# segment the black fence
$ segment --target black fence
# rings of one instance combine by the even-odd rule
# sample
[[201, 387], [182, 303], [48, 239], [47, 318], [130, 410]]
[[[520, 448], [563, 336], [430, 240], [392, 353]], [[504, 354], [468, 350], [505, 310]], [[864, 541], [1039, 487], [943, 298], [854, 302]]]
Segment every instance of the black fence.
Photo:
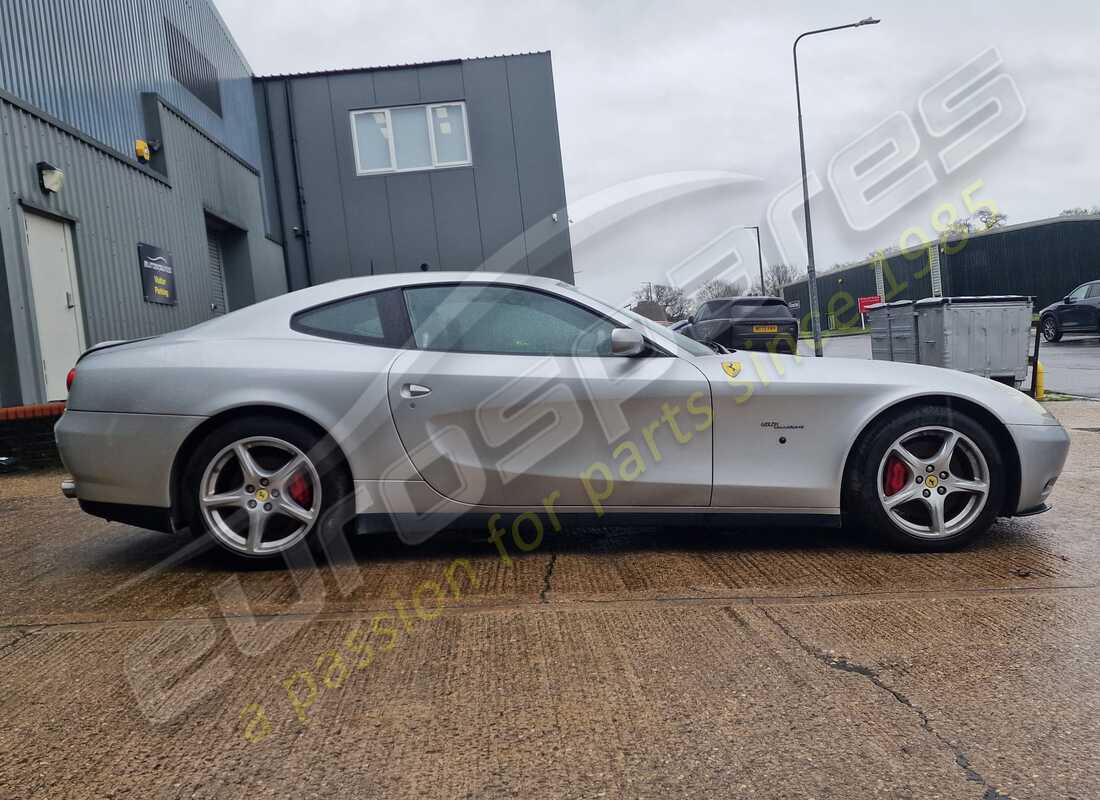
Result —
[[[999, 229], [936, 243], [939, 253], [942, 293], [946, 296], [992, 295], [1022, 295], [1034, 297], [1036, 310], [1059, 300], [1083, 282], [1100, 279], [1100, 217], [1067, 217]], [[823, 329], [859, 326], [858, 298], [877, 295], [875, 260], [818, 276], [819, 304]], [[882, 260], [884, 301], [917, 300], [933, 295], [929, 246], [921, 246]], [[806, 280], [785, 287], [783, 293], [802, 323], [802, 330], [810, 331], [809, 300]]]

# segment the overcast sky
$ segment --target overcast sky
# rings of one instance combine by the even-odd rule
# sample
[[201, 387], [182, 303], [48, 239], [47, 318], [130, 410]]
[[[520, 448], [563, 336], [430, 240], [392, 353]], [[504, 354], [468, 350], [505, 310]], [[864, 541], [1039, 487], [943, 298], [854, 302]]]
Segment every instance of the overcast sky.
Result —
[[[1008, 214], [1010, 224], [1056, 215], [1063, 207], [1100, 205], [1100, 57], [1100, 3], [1090, 0], [919, 3], [876, 0], [798, 3], [579, 1], [362, 2], [358, 0], [214, 0], [257, 74], [366, 66], [544, 50], [552, 52], [567, 197], [572, 211], [603, 205], [614, 187], [643, 178], [687, 171], [720, 171], [751, 176], [659, 204], [640, 203], [637, 212], [599, 232], [577, 231], [574, 256], [579, 286], [619, 301], [644, 280], [664, 281], [670, 269], [730, 226], [766, 224], [767, 206], [777, 192], [799, 179], [799, 166], [791, 44], [797, 33], [876, 15], [882, 24], [805, 39], [799, 50], [809, 166], [824, 177], [832, 155], [895, 111], [911, 115], [933, 162], [937, 148], [929, 143], [916, 108], [921, 93], [993, 45], [1027, 105], [1025, 122], [951, 176], [937, 166], [937, 185], [871, 231], [854, 233], [828, 193], [813, 201], [818, 268], [894, 243], [911, 224], [929, 229], [932, 210], [946, 201], [961, 206], [960, 191], [978, 179], [986, 184], [981, 193]], [[754, 244], [747, 233], [737, 246], [755, 262]], [[765, 260], [780, 257], [765, 231]]]

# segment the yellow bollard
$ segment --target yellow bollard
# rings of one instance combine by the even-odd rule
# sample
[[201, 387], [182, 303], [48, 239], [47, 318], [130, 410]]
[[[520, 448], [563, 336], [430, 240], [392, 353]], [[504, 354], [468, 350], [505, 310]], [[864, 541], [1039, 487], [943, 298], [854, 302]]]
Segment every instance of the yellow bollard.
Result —
[[1041, 362], [1037, 362], [1036, 370], [1035, 399], [1040, 401], [1045, 398], [1044, 369]]

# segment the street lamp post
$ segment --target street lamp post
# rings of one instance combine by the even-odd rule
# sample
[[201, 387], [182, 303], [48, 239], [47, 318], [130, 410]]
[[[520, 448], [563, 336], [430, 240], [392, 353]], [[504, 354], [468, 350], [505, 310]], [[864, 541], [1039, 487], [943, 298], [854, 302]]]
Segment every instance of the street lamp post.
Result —
[[808, 260], [807, 279], [815, 355], [820, 358], [823, 354], [820, 318], [812, 237], [812, 232], [805, 149], [802, 112], [798, 74], [797, 46], [800, 40], [807, 36], [867, 25], [878, 24], [881, 20], [870, 17], [857, 22], [804, 32], [795, 39], [793, 49], [794, 69], [800, 150], [807, 253]]
[[746, 226], [746, 229], [751, 229], [755, 231], [758, 254], [758, 262], [761, 286], [761, 294], [765, 296], [766, 292], [764, 278], [764, 273], [762, 259], [762, 250], [761, 245], [760, 230], [759, 226]]

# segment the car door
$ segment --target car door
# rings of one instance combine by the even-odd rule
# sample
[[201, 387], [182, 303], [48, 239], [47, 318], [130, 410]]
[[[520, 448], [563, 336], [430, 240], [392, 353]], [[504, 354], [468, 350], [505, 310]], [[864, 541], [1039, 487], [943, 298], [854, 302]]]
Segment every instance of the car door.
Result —
[[391, 409], [400, 438], [419, 474], [440, 494], [464, 504], [495, 507], [542, 507], [548, 500], [556, 507], [598, 511], [621, 506], [705, 506], [710, 502], [712, 461], [709, 384], [699, 368], [654, 346], [634, 357], [610, 355], [611, 329], [626, 326], [570, 299], [530, 287], [469, 283], [410, 286], [403, 291], [416, 347], [400, 354], [391, 367], [388, 384]]
[[1084, 303], [1090, 284], [1085, 284], [1076, 288], [1057, 309], [1057, 313], [1059, 320], [1059, 328], [1063, 331], [1072, 331], [1087, 327], [1090, 321], [1089, 307]]

